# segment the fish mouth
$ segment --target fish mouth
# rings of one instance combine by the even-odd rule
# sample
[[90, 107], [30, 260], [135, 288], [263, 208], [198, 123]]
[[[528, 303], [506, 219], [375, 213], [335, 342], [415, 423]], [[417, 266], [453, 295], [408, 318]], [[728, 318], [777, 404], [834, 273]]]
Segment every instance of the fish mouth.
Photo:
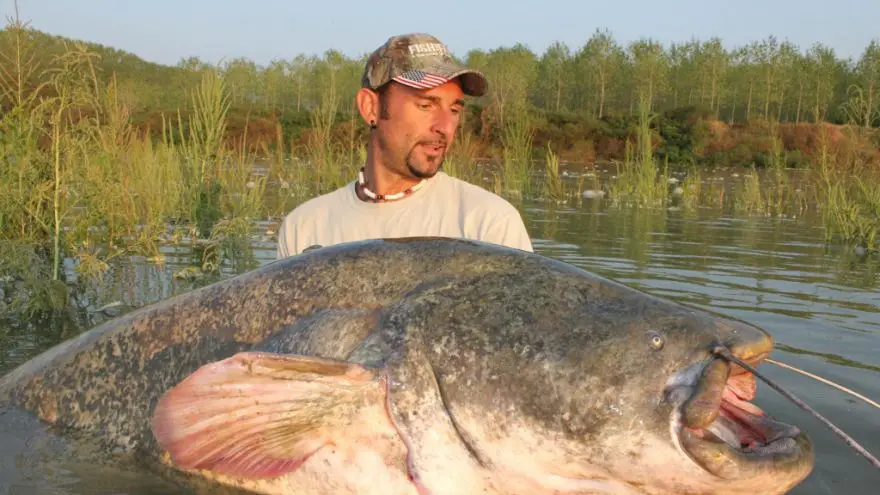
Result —
[[[675, 384], [666, 391], [675, 404], [671, 420], [671, 432], [674, 442], [680, 450], [703, 469], [722, 479], [740, 481], [745, 478], [770, 477], [777, 481], [786, 478], [794, 485], [804, 479], [813, 468], [814, 456], [812, 445], [807, 435], [796, 426], [782, 422], [770, 416], [752, 402], [756, 396], [757, 383], [754, 375], [739, 366], [717, 358], [692, 367], [684, 375], [690, 375], [691, 384]], [[744, 361], [755, 368], [767, 357], [766, 353]]]

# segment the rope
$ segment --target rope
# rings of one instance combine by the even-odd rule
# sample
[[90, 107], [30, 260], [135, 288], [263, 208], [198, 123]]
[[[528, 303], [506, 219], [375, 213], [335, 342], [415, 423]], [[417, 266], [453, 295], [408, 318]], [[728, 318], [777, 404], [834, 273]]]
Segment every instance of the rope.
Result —
[[879, 409], [880, 409], [880, 404], [854, 391], [836, 383], [813, 374], [799, 369], [793, 366], [770, 359], [764, 361], [772, 363], [784, 368], [797, 372], [821, 382], [829, 385], [854, 396]]

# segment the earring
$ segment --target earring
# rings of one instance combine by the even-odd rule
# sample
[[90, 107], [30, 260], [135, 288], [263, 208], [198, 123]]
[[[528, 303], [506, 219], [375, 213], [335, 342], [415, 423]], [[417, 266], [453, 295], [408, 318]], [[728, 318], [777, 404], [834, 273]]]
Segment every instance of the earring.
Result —
[[370, 127], [371, 129], [375, 129], [376, 127], [375, 121], [373, 120], [371, 120], [370, 123]]

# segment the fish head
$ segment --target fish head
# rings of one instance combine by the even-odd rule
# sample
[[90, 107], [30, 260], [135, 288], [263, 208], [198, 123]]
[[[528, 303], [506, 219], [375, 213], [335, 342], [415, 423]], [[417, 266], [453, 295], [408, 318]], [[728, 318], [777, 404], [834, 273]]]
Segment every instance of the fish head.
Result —
[[813, 447], [807, 433], [796, 426], [773, 418], [757, 405], [757, 378], [750, 371], [713, 353], [712, 349], [720, 346], [752, 368], [758, 368], [773, 351], [773, 339], [766, 331], [744, 322], [703, 312], [695, 312], [688, 323], [698, 328], [703, 335], [701, 344], [689, 359], [685, 359], [667, 374], [660, 411], [668, 414], [669, 435], [681, 461], [686, 457], [692, 461], [692, 466], [683, 461], [680, 470], [685, 474], [696, 466], [701, 469], [700, 474], [710, 475], [706, 483], [719, 489], [741, 492], [786, 493], [808, 476], [814, 467]]
[[[750, 373], [715, 356], [711, 349], [722, 344], [743, 360], [757, 366], [773, 349], [773, 340], [766, 331], [744, 323], [665, 301], [608, 281], [565, 274], [532, 276], [523, 271], [482, 276], [467, 284], [458, 283], [422, 295], [411, 311], [399, 315], [416, 343], [404, 344], [407, 364], [395, 367], [389, 390], [392, 416], [421, 459], [426, 480], [433, 465], [436, 485], [444, 478], [442, 463], [429, 457], [471, 457], [473, 466], [491, 474], [489, 484], [502, 493], [785, 493], [809, 474], [813, 465], [813, 451], [806, 433], [771, 418], [753, 404], [756, 380]], [[451, 448], [456, 442], [466, 449]]]

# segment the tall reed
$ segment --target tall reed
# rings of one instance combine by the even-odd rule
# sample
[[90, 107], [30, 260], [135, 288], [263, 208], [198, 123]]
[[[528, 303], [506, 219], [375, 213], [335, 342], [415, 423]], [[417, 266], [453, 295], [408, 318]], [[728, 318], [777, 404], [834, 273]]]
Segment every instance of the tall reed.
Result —
[[[0, 255], [0, 267], [23, 283], [15, 285], [23, 300], [63, 306], [69, 284], [63, 261], [70, 259], [83, 280], [99, 280], [114, 257], [138, 253], [161, 261], [160, 245], [172, 225], [181, 223], [193, 234], [209, 239], [209, 245], [247, 251], [251, 221], [263, 215], [265, 178], [252, 173], [254, 158], [245, 142], [247, 133], [231, 147], [226, 142], [226, 120], [230, 102], [222, 78], [217, 71], [207, 70], [193, 93], [188, 115], [178, 110], [175, 120], [162, 119], [162, 138], [156, 143], [148, 133], [136, 132], [131, 122], [131, 113], [112, 76], [101, 76], [96, 55], [80, 44], [73, 44], [52, 60], [51, 69], [38, 72], [28, 65], [27, 32], [15, 24], [7, 39], [21, 48], [0, 78], [3, 100], [13, 105], [0, 119], [0, 149], [7, 158], [0, 163], [0, 240], [9, 243]], [[33, 277], [27, 268], [16, 263], [42, 258], [46, 270]], [[28, 92], [34, 87], [47, 90], [41, 97]], [[43, 273], [49, 284], [40, 282]]]
[[190, 114], [185, 126], [181, 112], [177, 111], [177, 142], [173, 141], [173, 128], [169, 128], [172, 138], [165, 141], [169, 145], [174, 143], [174, 148], [183, 171], [183, 195], [182, 204], [188, 206], [186, 220], [196, 227], [198, 234], [205, 238], [209, 237], [213, 225], [221, 216], [219, 202], [221, 186], [217, 178], [225, 157], [221, 147], [227, 126], [227, 116], [231, 102], [222, 77], [216, 69], [204, 70], [199, 86], [192, 92]]
[[545, 178], [543, 187], [543, 191], [546, 199], [556, 202], [561, 202], [566, 195], [567, 191], [560, 175], [559, 166], [559, 158], [553, 151], [548, 141], [545, 156]]
[[475, 183], [480, 181], [480, 171], [475, 161], [476, 157], [476, 146], [470, 133], [462, 132], [460, 126], [457, 131], [457, 135], [452, 144], [443, 166], [443, 170], [449, 175], [465, 181]]
[[528, 195], [531, 190], [530, 174], [531, 166], [532, 146], [535, 130], [527, 111], [523, 110], [514, 114], [509, 114], [504, 123], [502, 141], [503, 145], [500, 177], [503, 193], [511, 196], [520, 197]]
[[691, 163], [686, 176], [681, 185], [681, 201], [683, 206], [689, 210], [693, 210], [700, 206], [704, 200], [703, 198], [702, 175], [694, 163]]
[[749, 167], [748, 172], [744, 174], [743, 180], [735, 189], [733, 200], [733, 207], [738, 212], [746, 214], [763, 214], [767, 212], [767, 207], [762, 190], [762, 184], [760, 175], [753, 162]]
[[312, 126], [307, 143], [304, 159], [308, 168], [299, 170], [296, 179], [313, 186], [308, 195], [322, 194], [343, 186], [347, 182], [354, 179], [359, 168], [356, 162], [351, 161], [353, 157], [341, 151], [333, 135], [333, 130], [339, 106], [339, 98], [335, 82], [335, 74], [331, 73], [330, 82], [324, 89], [321, 99], [321, 103], [311, 112], [310, 117]]
[[789, 178], [786, 173], [787, 163], [787, 155], [780, 135], [779, 122], [771, 119], [768, 133], [771, 139], [771, 153], [767, 169], [771, 184], [766, 188], [765, 199], [766, 205], [765, 209], [769, 214], [778, 216], [793, 212], [798, 209], [795, 203], [795, 198]]
[[647, 96], [640, 97], [638, 128], [636, 134], [635, 152], [629, 140], [626, 144], [624, 162], [617, 164], [617, 181], [610, 186], [612, 201], [616, 204], [630, 203], [635, 205], [655, 207], [664, 205], [668, 199], [668, 160], [664, 161], [662, 169], [654, 157], [653, 132], [651, 128], [651, 122], [655, 119], [650, 110], [650, 102]]
[[864, 170], [861, 177], [847, 173], [847, 169], [841, 162], [847, 158], [831, 152], [827, 132], [824, 127], [820, 132], [820, 151], [818, 161], [819, 167], [816, 192], [816, 199], [821, 208], [826, 241], [836, 241], [861, 246], [868, 249], [880, 250], [880, 170]]

